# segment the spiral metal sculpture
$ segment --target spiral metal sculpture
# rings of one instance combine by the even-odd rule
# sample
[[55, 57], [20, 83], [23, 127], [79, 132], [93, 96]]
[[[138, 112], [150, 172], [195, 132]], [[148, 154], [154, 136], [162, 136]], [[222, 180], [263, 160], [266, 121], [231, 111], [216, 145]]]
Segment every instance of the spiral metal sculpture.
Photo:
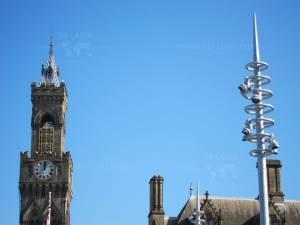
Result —
[[268, 195], [267, 185], [266, 162], [266, 157], [273, 154], [277, 154], [279, 146], [275, 139], [273, 134], [269, 132], [265, 132], [265, 129], [271, 127], [275, 124], [274, 120], [264, 117], [264, 115], [273, 111], [273, 106], [262, 102], [272, 97], [272, 92], [269, 90], [261, 88], [271, 82], [271, 78], [260, 73], [268, 68], [268, 64], [264, 62], [260, 61], [260, 55], [259, 50], [256, 17], [254, 12], [253, 19], [253, 27], [254, 25], [253, 34], [254, 38], [253, 47], [254, 53], [253, 58], [253, 62], [246, 64], [246, 70], [253, 72], [253, 75], [246, 77], [243, 84], [239, 86], [239, 88], [241, 95], [252, 102], [251, 104], [245, 107], [245, 112], [251, 115], [255, 115], [255, 117], [246, 120], [245, 124], [245, 128], [243, 128], [242, 133], [244, 134], [243, 141], [248, 141], [256, 143], [256, 149], [250, 151], [249, 154], [254, 157], [257, 157], [257, 163], [259, 182], [259, 191], [260, 213], [260, 225], [269, 225]]

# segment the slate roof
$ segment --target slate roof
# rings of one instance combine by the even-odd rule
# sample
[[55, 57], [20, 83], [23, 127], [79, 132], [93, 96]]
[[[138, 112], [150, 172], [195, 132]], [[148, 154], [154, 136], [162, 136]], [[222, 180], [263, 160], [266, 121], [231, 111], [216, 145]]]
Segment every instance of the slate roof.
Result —
[[[253, 199], [239, 198], [231, 198], [213, 197], [209, 199], [214, 208], [217, 213], [221, 213], [222, 225], [259, 225], [259, 204], [258, 200]], [[283, 215], [285, 211], [286, 223], [288, 225], [300, 225], [300, 201], [287, 201], [275, 204]], [[165, 217], [165, 225], [192, 225], [188, 218], [191, 215], [195, 208], [196, 198], [194, 195], [186, 203], [182, 209], [177, 217]], [[275, 213], [274, 208], [270, 207], [270, 214]], [[203, 210], [205, 211], [210, 210], [205, 204]], [[201, 204], [203, 204], [205, 197], [202, 197]]]

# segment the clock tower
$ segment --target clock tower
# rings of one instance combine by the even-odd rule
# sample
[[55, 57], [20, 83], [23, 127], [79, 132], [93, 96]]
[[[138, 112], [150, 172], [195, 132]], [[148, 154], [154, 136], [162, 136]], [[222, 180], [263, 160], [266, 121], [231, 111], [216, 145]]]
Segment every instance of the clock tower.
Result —
[[42, 66], [41, 79], [39, 83], [32, 82], [31, 87], [31, 96], [32, 108], [31, 127], [32, 131], [31, 140], [31, 152], [20, 152], [20, 174], [19, 181], [20, 203], [20, 225], [44, 225], [47, 217], [48, 193], [52, 192], [51, 225], [70, 225], [70, 205], [72, 198], [72, 161], [70, 152], [66, 152], [64, 148], [65, 122], [65, 115], [67, 108], [67, 91], [64, 82], [59, 80], [59, 70], [55, 65], [53, 49], [53, 42], [51, 37], [49, 57], [46, 64]]

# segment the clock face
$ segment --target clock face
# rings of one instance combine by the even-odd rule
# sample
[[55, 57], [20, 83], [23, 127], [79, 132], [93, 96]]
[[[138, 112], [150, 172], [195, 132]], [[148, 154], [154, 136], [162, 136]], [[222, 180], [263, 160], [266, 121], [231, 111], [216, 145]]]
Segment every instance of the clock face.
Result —
[[42, 160], [38, 162], [37, 162], [34, 167], [34, 173], [37, 178], [41, 180], [48, 180], [52, 175], [54, 171], [54, 165], [48, 160]]

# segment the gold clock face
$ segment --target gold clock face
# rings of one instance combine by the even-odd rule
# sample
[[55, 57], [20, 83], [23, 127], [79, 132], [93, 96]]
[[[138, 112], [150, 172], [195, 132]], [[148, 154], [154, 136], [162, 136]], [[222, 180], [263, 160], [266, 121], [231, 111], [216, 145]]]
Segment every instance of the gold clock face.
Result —
[[46, 180], [50, 179], [54, 171], [54, 166], [51, 161], [47, 160], [42, 160], [38, 162], [37, 162], [34, 167], [34, 173], [37, 178], [41, 180]]

